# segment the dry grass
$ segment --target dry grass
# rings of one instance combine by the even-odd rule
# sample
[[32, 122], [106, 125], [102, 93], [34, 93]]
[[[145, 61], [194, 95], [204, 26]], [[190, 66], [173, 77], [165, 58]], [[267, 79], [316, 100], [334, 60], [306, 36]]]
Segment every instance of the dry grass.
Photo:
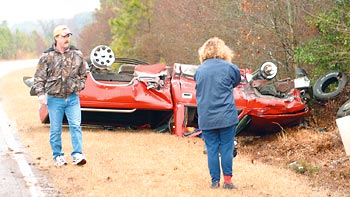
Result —
[[[1, 79], [0, 84], [1, 101], [10, 119], [16, 122], [19, 134], [23, 144], [28, 150], [37, 168], [47, 177], [51, 184], [65, 196], [220, 196], [344, 196], [343, 192], [335, 193], [321, 186], [317, 187], [311, 185], [306, 177], [284, 168], [265, 164], [257, 160], [252, 163], [252, 157], [242, 151], [234, 160], [234, 172], [233, 181], [238, 186], [238, 190], [228, 191], [221, 189], [215, 190], [209, 189], [210, 179], [207, 167], [206, 155], [203, 154], [203, 141], [198, 138], [180, 138], [168, 133], [161, 134], [150, 131], [133, 131], [125, 130], [109, 131], [96, 128], [83, 128], [84, 151], [88, 161], [87, 165], [81, 167], [70, 165], [59, 168], [53, 166], [48, 138], [48, 126], [40, 123], [38, 115], [38, 106], [36, 97], [29, 97], [29, 89], [22, 83], [22, 76], [34, 74], [34, 67], [12, 73]], [[70, 155], [71, 147], [68, 129], [65, 127], [63, 133], [63, 145], [66, 155]], [[68, 156], [69, 164], [71, 161]]]

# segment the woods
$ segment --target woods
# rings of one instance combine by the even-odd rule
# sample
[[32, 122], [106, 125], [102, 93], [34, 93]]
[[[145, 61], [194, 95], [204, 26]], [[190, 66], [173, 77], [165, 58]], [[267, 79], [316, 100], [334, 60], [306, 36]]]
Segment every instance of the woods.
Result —
[[[281, 68], [281, 77], [293, 76], [295, 67], [303, 67], [311, 74], [319, 75], [329, 69], [338, 68], [346, 70], [350, 60], [347, 55], [350, 49], [349, 42], [350, 37], [348, 27], [350, 20], [349, 12], [350, 4], [349, 0], [278, 0], [274, 1], [262, 0], [241, 0], [237, 1], [221, 0], [216, 1], [200, 0], [195, 2], [188, 0], [179, 0], [175, 1], [167, 0], [100, 0], [100, 8], [93, 13], [95, 21], [80, 28], [76, 37], [76, 44], [87, 57], [94, 47], [102, 44], [111, 46], [117, 57], [137, 58], [150, 63], [161, 62], [171, 65], [175, 62], [193, 64], [198, 64], [197, 48], [209, 37], [217, 36], [225, 40], [230, 47], [234, 49], [235, 56], [233, 61], [241, 67], [257, 68], [265, 61], [273, 61]], [[17, 31], [12, 33], [7, 26], [4, 20], [0, 26], [0, 59], [9, 59], [24, 58], [28, 56], [38, 56], [45, 47], [49, 46], [51, 31], [42, 23], [38, 29], [44, 29], [43, 35], [35, 31], [29, 34]]]

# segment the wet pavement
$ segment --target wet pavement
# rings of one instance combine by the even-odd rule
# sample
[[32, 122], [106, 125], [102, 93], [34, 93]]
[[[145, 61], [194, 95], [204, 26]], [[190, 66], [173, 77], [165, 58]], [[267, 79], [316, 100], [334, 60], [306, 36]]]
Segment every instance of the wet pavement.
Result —
[[[0, 180], [0, 196], [30, 196], [30, 192], [22, 178], [21, 179], [22, 175], [15, 160], [13, 159], [11, 155], [11, 151], [9, 151], [6, 143], [3, 137], [1, 137], [0, 140], [0, 175], [1, 179]], [[1, 135], [3, 131], [0, 131]]]
[[1, 120], [0, 135], [1, 136], [0, 141], [0, 196], [18, 197], [35, 196], [45, 196], [41, 191], [40, 187], [37, 186], [37, 181], [35, 176], [26, 158], [27, 154], [25, 152], [24, 148], [20, 146], [20, 143], [16, 135], [14, 128], [12, 128], [13, 124], [11, 124], [4, 113], [0, 104], [0, 118]]
[[[1, 102], [1, 94], [0, 97], [0, 168], [0, 197], [25, 197], [48, 196], [59, 196], [57, 192], [51, 187], [48, 184], [45, 177], [41, 174], [39, 170], [35, 168], [27, 151], [20, 141], [16, 127], [16, 123], [9, 120], [3, 110]], [[36, 65], [37, 60], [19, 60], [21, 61], [0, 62], [0, 67], [1, 71], [0, 76], [0, 80], [5, 75], [13, 71], [27, 67], [31, 67]]]

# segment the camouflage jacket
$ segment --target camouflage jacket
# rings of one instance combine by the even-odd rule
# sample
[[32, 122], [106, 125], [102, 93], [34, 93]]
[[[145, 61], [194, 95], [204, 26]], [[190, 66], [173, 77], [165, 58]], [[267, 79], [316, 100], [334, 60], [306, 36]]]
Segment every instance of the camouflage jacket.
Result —
[[46, 50], [40, 58], [37, 67], [34, 77], [34, 83], [35, 91], [38, 96], [45, 94], [47, 94], [55, 97], [66, 98], [72, 94], [79, 92], [85, 88], [85, 82], [87, 77], [86, 72], [86, 68], [85, 61], [82, 54], [80, 50], [76, 49], [74, 46], [70, 46], [64, 53], [59, 52], [54, 45], [52, 47]]

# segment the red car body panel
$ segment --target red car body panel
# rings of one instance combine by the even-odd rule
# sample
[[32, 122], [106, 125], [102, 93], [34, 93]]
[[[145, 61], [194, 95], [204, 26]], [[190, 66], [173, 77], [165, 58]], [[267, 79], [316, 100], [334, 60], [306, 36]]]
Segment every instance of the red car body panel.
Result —
[[[135, 80], [134, 83], [124, 86], [116, 85], [118, 86], [113, 85], [107, 86], [96, 83], [92, 78], [90, 73], [86, 83], [86, 88], [79, 94], [81, 102], [81, 107], [90, 108], [96, 108], [119, 109], [153, 109], [157, 110], [166, 109], [171, 110], [173, 107], [172, 98], [170, 92], [170, 87], [168, 83], [166, 88], [162, 89], [159, 91], [152, 89], [148, 89], [145, 83], [141, 81]], [[103, 83], [107, 82], [101, 81]]]
[[[248, 83], [243, 81], [233, 90], [237, 109], [240, 111], [239, 116], [240, 121], [245, 115], [249, 115], [251, 118], [250, 124], [246, 126], [245, 130], [247, 130], [249, 134], [266, 134], [280, 130], [285, 127], [290, 127], [299, 123], [309, 111], [307, 106], [303, 101], [299, 91], [297, 89], [293, 89], [289, 92], [290, 96], [284, 99], [279, 98], [272, 96], [257, 95], [257, 91]], [[195, 81], [190, 77], [183, 75], [176, 77], [176, 74], [173, 74], [172, 82], [174, 102], [174, 113], [175, 123], [174, 133], [179, 136], [184, 134], [186, 132], [185, 107], [196, 107], [195, 92]], [[241, 74], [243, 80], [247, 73], [251, 73], [250, 69], [241, 69]], [[177, 68], [183, 66], [179, 64], [174, 64], [174, 72], [177, 70], [182, 70]]]
[[[81, 103], [82, 113], [82, 124], [105, 124], [118, 125], [119, 121], [129, 124], [136, 123], [138, 119], [146, 119], [138, 123], [140, 127], [146, 123], [149, 118], [157, 126], [169, 124], [169, 130], [174, 134], [178, 136], [183, 136], [189, 126], [198, 127], [197, 123], [195, 82], [193, 76], [197, 66], [181, 64], [174, 64], [172, 71], [163, 64], [156, 64], [152, 65], [135, 65], [132, 81], [123, 83], [111, 80], [96, 80], [92, 72], [88, 72], [85, 89], [79, 95]], [[257, 91], [250, 83], [246, 82], [246, 75], [252, 72], [248, 69], [241, 69], [242, 81], [234, 90], [234, 96], [237, 108], [239, 111], [239, 121], [249, 116], [249, 121], [243, 124], [245, 132], [259, 135], [278, 131], [285, 127], [293, 126], [299, 123], [308, 112], [308, 108], [302, 99], [299, 90], [295, 89], [291, 89], [286, 98], [279, 98], [272, 96], [260, 95]], [[49, 123], [47, 105], [42, 105], [39, 111], [41, 123]], [[99, 118], [104, 119], [101, 123], [94, 120]], [[103, 117], [108, 114], [108, 119]]]

